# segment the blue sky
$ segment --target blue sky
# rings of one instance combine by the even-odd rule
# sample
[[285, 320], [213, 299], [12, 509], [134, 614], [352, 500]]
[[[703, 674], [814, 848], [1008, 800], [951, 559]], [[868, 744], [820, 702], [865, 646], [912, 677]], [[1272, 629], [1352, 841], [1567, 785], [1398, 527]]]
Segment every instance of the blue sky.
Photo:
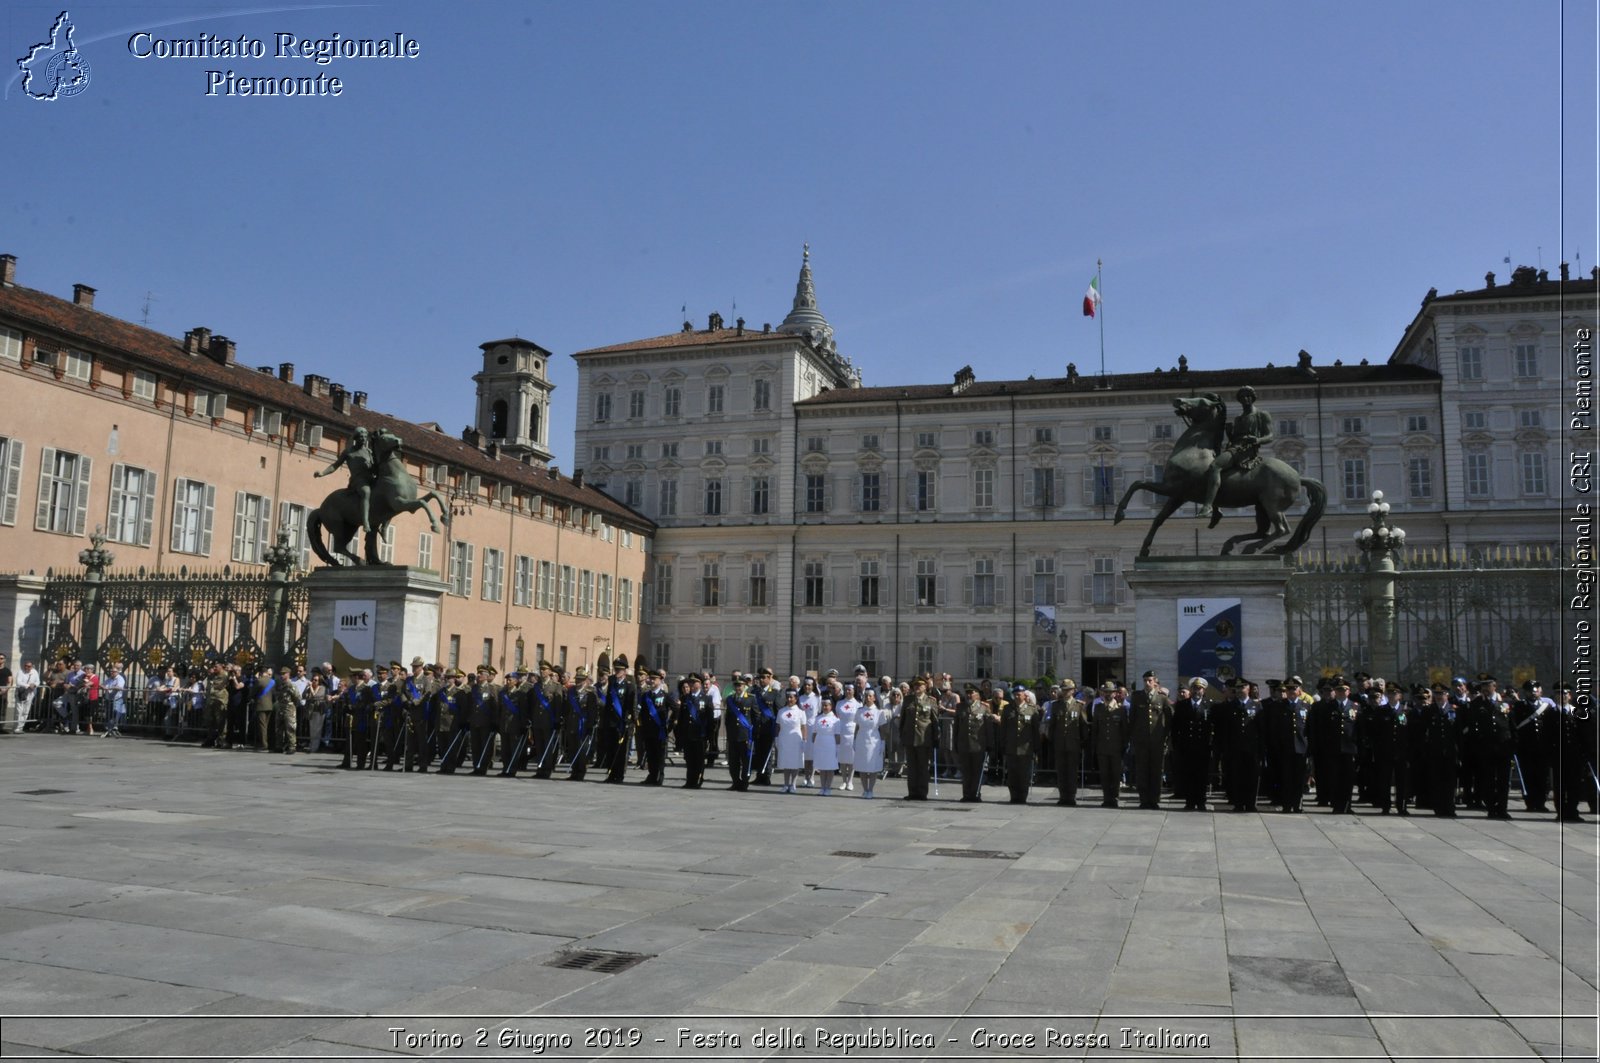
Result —
[[[1095, 3], [386, 3], [335, 5], [82, 3], [69, 6], [92, 82], [80, 95], [45, 104], [22, 96], [13, 61], [48, 33], [61, 5], [11, 1], [0, 12], [8, 79], [0, 113], [11, 155], [0, 192], [0, 250], [19, 256], [19, 283], [66, 296], [77, 281], [99, 288], [98, 309], [137, 321], [173, 335], [200, 324], [235, 339], [247, 364], [288, 362], [370, 393], [373, 407], [458, 430], [470, 421], [479, 343], [517, 333], [555, 351], [556, 462], [571, 471], [575, 350], [677, 330], [683, 305], [700, 328], [709, 312], [777, 323], [789, 309], [803, 241], [810, 241], [820, 304], [868, 385], [941, 381], [969, 362], [985, 380], [1096, 369], [1101, 335], [1079, 308], [1097, 259], [1104, 259], [1107, 368], [1283, 364], [1305, 347], [1320, 361], [1386, 359], [1426, 291], [1481, 287], [1485, 271], [1600, 259], [1596, 214], [1596, 14], [1591, 2]], [[408, 35], [421, 47], [418, 59], [312, 62], [270, 57], [278, 31], [303, 37]], [[135, 59], [127, 38], [143, 29], [160, 38], [245, 35], [265, 41], [268, 59]], [[258, 76], [339, 76], [340, 98], [207, 98], [208, 69]]]

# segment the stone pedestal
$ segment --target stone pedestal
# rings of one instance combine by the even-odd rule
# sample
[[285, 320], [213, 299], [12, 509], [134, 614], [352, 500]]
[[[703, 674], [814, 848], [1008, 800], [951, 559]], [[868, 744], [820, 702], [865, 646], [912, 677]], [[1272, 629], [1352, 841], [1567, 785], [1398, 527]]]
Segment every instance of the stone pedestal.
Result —
[[[44, 636], [44, 617], [40, 603], [47, 583], [43, 576], [8, 574], [0, 576], [0, 653], [4, 653], [12, 673], [19, 672], [24, 661], [32, 659], [38, 667]], [[0, 695], [0, 733], [12, 733], [15, 726], [15, 709], [10, 690]]]
[[1190, 678], [1179, 674], [1180, 600], [1238, 599], [1241, 609], [1236, 655], [1226, 663], [1235, 673], [1261, 685], [1264, 696], [1266, 679], [1284, 677], [1288, 659], [1288, 623], [1284, 591], [1292, 571], [1290, 559], [1277, 556], [1229, 556], [1211, 557], [1150, 557], [1138, 559], [1126, 577], [1135, 599], [1136, 659], [1129, 664], [1130, 687], [1146, 669], [1153, 669], [1167, 682]]
[[342, 674], [352, 667], [365, 667], [397, 660], [407, 664], [417, 655], [430, 662], [440, 660], [440, 607], [446, 584], [420, 570], [390, 566], [352, 566], [344, 569], [317, 569], [308, 576], [310, 598], [306, 653], [308, 666], [331, 661]]

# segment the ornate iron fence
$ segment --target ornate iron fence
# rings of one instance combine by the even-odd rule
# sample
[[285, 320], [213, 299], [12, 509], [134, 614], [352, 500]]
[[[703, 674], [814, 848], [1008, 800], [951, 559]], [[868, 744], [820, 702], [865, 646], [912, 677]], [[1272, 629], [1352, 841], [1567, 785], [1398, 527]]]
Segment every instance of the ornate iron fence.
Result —
[[[1505, 683], [1521, 684], [1527, 677], [1554, 675], [1558, 666], [1559, 614], [1561, 569], [1559, 558], [1548, 550], [1509, 550], [1472, 553], [1414, 552], [1401, 558], [1400, 570], [1387, 576], [1394, 584], [1396, 625], [1391, 658], [1399, 663], [1394, 678], [1403, 683], [1447, 681], [1455, 675], [1489, 672]], [[1368, 606], [1376, 585], [1358, 557], [1318, 558], [1303, 555], [1287, 587], [1290, 670], [1308, 679], [1337, 672], [1374, 671], [1373, 662], [1385, 656], [1373, 646]]]

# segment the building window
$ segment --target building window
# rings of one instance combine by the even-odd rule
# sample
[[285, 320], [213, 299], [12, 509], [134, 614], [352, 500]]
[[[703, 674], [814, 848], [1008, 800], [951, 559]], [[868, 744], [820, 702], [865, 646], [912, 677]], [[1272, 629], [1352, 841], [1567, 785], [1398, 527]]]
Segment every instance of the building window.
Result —
[[1035, 676], [1054, 676], [1056, 672], [1056, 651], [1055, 644], [1051, 642], [1038, 642], [1033, 645], [1032, 650], [1033, 671]]
[[1026, 484], [1026, 504], [1034, 507], [1049, 508], [1058, 505], [1055, 490], [1055, 479], [1054, 470], [1049, 468], [1033, 468], [1027, 471], [1029, 478]]
[[642, 505], [643, 486], [641, 478], [631, 477], [624, 481], [623, 488], [623, 503], [633, 509], [639, 509]]
[[919, 449], [933, 449], [937, 447], [936, 438], [936, 433], [930, 432], [920, 432], [916, 434], [916, 447]]
[[994, 508], [994, 494], [995, 472], [993, 468], [980, 468], [973, 469], [973, 504], [975, 509], [985, 510]]
[[878, 512], [881, 507], [881, 473], [875, 472], [866, 472], [861, 475], [861, 485], [860, 508], [862, 512]]
[[591, 449], [591, 459], [594, 464], [607, 464], [610, 460], [610, 445], [603, 446], [593, 446]]
[[520, 637], [514, 642], [514, 667], [520, 672], [526, 670], [525, 644]]
[[935, 646], [931, 643], [924, 642], [916, 645], [914, 653], [916, 675], [931, 675], [935, 668]]
[[814, 641], [808, 641], [803, 644], [801, 653], [802, 661], [802, 670], [807, 673], [820, 673], [821, 658], [820, 645]]
[[880, 664], [877, 646], [872, 643], [863, 643], [859, 646], [857, 663], [865, 668], [869, 677], [881, 674]]
[[1413, 499], [1427, 499], [1432, 497], [1431, 476], [1431, 460], [1425, 457], [1412, 457], [1407, 462], [1409, 496]]
[[106, 535], [111, 541], [142, 546], [151, 545], [156, 475], [151, 471], [128, 465], [114, 464], [112, 468], [112, 481]]
[[1033, 605], [1057, 605], [1056, 570], [1056, 559], [1051, 556], [1034, 557], [1033, 570]]
[[746, 659], [746, 665], [750, 670], [758, 672], [765, 667], [765, 643], [758, 641], [750, 643], [747, 648]]
[[754, 476], [751, 482], [751, 515], [767, 515], [770, 510], [770, 478], [766, 476]]
[[644, 443], [626, 445], [625, 454], [626, 461], [642, 461], [644, 457]]
[[1116, 574], [1114, 557], [1094, 557], [1091, 578], [1091, 603], [1098, 606], [1111, 605], [1115, 603], [1115, 584]]
[[1055, 436], [1053, 427], [1036, 427], [1034, 430], [1034, 443], [1037, 445], [1047, 445], [1054, 444], [1055, 440]]
[[1480, 381], [1484, 379], [1483, 356], [1483, 348], [1479, 346], [1464, 346], [1460, 348], [1458, 358], [1459, 374], [1461, 381]]
[[859, 605], [863, 607], [878, 607], [880, 603], [880, 561], [869, 557], [860, 561]]
[[1412, 414], [1407, 416], [1407, 433], [1424, 433], [1428, 431], [1428, 418], [1426, 415]]
[[42, 450], [36, 524], [36, 529], [82, 536], [85, 530], [92, 458], [47, 447]]
[[721, 588], [720, 563], [715, 560], [707, 560], [703, 562], [702, 569], [700, 604], [706, 607], [719, 607], [721, 603]]
[[806, 607], [821, 607], [824, 603], [824, 564], [819, 560], [805, 561], [803, 567], [803, 595], [802, 604]]
[[1469, 410], [1463, 412], [1463, 429], [1471, 431], [1483, 431], [1487, 429], [1487, 416], [1484, 410]]
[[634, 607], [633, 603], [634, 583], [631, 579], [621, 578], [618, 583], [617, 610], [617, 619], [624, 623], [631, 623], [634, 618]]
[[725, 387], [721, 384], [713, 384], [708, 386], [707, 395], [707, 414], [718, 415], [724, 413], [724, 403]]
[[453, 633], [448, 639], [447, 663], [451, 669], [459, 669], [461, 662], [461, 636]]
[[612, 415], [612, 396], [608, 393], [601, 393], [596, 395], [595, 415], [594, 420], [598, 422], [608, 422]]
[[456, 540], [450, 544], [450, 560], [448, 578], [449, 593], [461, 597], [469, 596], [472, 588], [473, 562], [474, 548], [472, 544]]
[[770, 455], [771, 451], [771, 439], [763, 437], [751, 439], [751, 455]]
[[633, 420], [643, 419], [645, 412], [645, 393], [641, 388], [629, 391], [629, 398], [628, 419]]
[[1114, 439], [1114, 432], [1112, 426], [1106, 425], [1098, 425], [1093, 427], [1092, 440], [1098, 443], [1112, 442]]
[[578, 614], [584, 616], [594, 616], [594, 593], [595, 585], [594, 574], [592, 570], [584, 569], [579, 572]]
[[21, 333], [10, 328], [0, 327], [0, 359], [20, 365], [23, 337]]
[[706, 516], [717, 516], [722, 514], [723, 508], [722, 490], [723, 484], [720, 478], [713, 477], [706, 480], [704, 494], [704, 511]]
[[603, 619], [611, 619], [613, 608], [613, 592], [614, 576], [609, 573], [599, 573], [597, 580], [597, 615]]
[[663, 516], [676, 516], [678, 511], [678, 481], [674, 478], [665, 478], [660, 481], [659, 514]]
[[806, 490], [805, 501], [806, 513], [820, 513], [825, 512], [826, 478], [824, 474], [807, 474], [805, 478]]
[[753, 384], [753, 409], [757, 411], [765, 411], [771, 408], [771, 382], [765, 379], [756, 379]]
[[1340, 434], [1348, 436], [1360, 435], [1364, 433], [1364, 418], [1357, 416], [1349, 416], [1341, 419]]
[[936, 473], [932, 471], [919, 471], [913, 474], [911, 486], [911, 509], [920, 512], [930, 512], [934, 510], [936, 502]]
[[434, 571], [433, 551], [434, 543], [434, 534], [429, 532], [420, 532], [418, 543], [418, 567], [426, 571]]
[[1174, 434], [1172, 425], [1168, 423], [1160, 423], [1152, 425], [1151, 439], [1155, 441], [1168, 440], [1173, 439]]
[[506, 434], [506, 424], [508, 417], [508, 405], [505, 400], [501, 399], [492, 403], [490, 421], [490, 437], [496, 439], [504, 438]]
[[153, 373], [142, 370], [136, 370], [132, 372], [131, 393], [135, 398], [153, 401], [156, 397], [157, 385], [157, 378]]
[[707, 641], [700, 644], [700, 666], [702, 673], [715, 675], [717, 671], [717, 647], [715, 642]]
[[1524, 409], [1519, 412], [1519, 426], [1524, 429], [1542, 429], [1542, 420], [1541, 411], [1537, 409]]
[[392, 564], [394, 555], [395, 533], [395, 528], [391, 525], [385, 527], [377, 539], [378, 557], [379, 562], [385, 564]]
[[1367, 483], [1367, 460], [1361, 457], [1348, 457], [1343, 460], [1343, 496], [1346, 502], [1367, 502], [1369, 494]]
[[533, 604], [534, 560], [526, 555], [516, 555], [514, 559], [513, 574], [513, 605], [527, 607]]
[[993, 608], [997, 601], [995, 562], [993, 558], [987, 557], [974, 558], [974, 568], [972, 598], [973, 606], [980, 608]]
[[1526, 451], [1520, 455], [1522, 494], [1541, 496], [1547, 493], [1545, 454], [1537, 451]]
[[495, 548], [485, 548], [483, 554], [481, 596], [483, 600], [497, 602], [503, 600], [504, 578], [503, 552]]
[[663, 415], [667, 418], [677, 418], [681, 416], [682, 389], [677, 386], [672, 386], [665, 389], [663, 393]]
[[880, 449], [879, 442], [879, 436], [876, 434], [867, 434], [862, 436], [861, 441], [862, 449], [866, 451], [877, 451]]
[[215, 487], [198, 481], [179, 479], [174, 484], [174, 507], [171, 546], [173, 551], [204, 556], [209, 555], [211, 547], [215, 494]]
[[571, 614], [575, 611], [576, 573], [574, 566], [562, 565], [559, 568], [559, 610], [564, 613]]
[[665, 442], [660, 445], [660, 456], [662, 460], [676, 460], [679, 456], [679, 442]]
[[995, 646], [988, 644], [979, 644], [974, 647], [974, 677], [979, 680], [992, 679], [995, 674]]
[[658, 639], [652, 643], [652, 660], [657, 667], [670, 674], [672, 670], [670, 659], [670, 643], [666, 640]]
[[973, 439], [973, 446], [981, 448], [993, 448], [994, 444], [994, 433], [992, 429], [979, 429], [974, 432]]
[[555, 567], [553, 562], [540, 560], [537, 564], [535, 592], [535, 607], [539, 609], [553, 611], [555, 607]]
[[935, 558], [917, 558], [915, 565], [915, 587], [916, 605], [920, 607], [933, 607], [938, 605], [937, 584], [937, 562]]
[[1488, 497], [1491, 492], [1491, 482], [1489, 456], [1485, 453], [1468, 453], [1466, 457], [1466, 492], [1469, 497]]
[[823, 436], [811, 436], [806, 439], [804, 450], [808, 453], [826, 453], [826, 438]]
[[672, 605], [674, 572], [671, 562], [658, 560], [654, 566], [655, 602], [656, 606], [661, 609], [668, 609]]
[[1539, 371], [1537, 345], [1532, 343], [1523, 343], [1514, 346], [1514, 368], [1515, 376], [1520, 379], [1532, 379], [1537, 377]]
[[304, 571], [311, 568], [311, 553], [306, 523], [309, 510], [307, 506], [286, 502], [279, 502], [279, 527], [287, 531], [289, 547], [295, 552], [298, 568]]
[[271, 540], [271, 521], [272, 507], [270, 499], [245, 492], [237, 492], [233, 537], [232, 560], [246, 563], [260, 563], [263, 559], [263, 553]]
[[[1302, 428], [1301, 421], [1297, 418], [1283, 418], [1278, 421], [1276, 435], [1283, 438], [1290, 438], [1302, 436]], [[1171, 434], [1169, 429], [1168, 438]]]
[[707, 456], [720, 456], [723, 452], [723, 444], [721, 439], [715, 439], [704, 441], [704, 454]]
[[761, 559], [755, 559], [750, 562], [749, 569], [749, 579], [748, 602], [751, 607], [762, 608], [768, 606], [768, 591], [767, 568], [765, 560]]
[[1108, 506], [1115, 504], [1114, 482], [1115, 478], [1114, 469], [1103, 464], [1088, 470], [1091, 477], [1091, 495], [1090, 504], [1094, 506]]
[[494, 639], [487, 637], [483, 639], [482, 657], [481, 664], [492, 666], [494, 658]]
[[74, 350], [67, 350], [64, 355], [64, 374], [67, 378], [85, 381], [90, 380], [93, 361], [90, 355]]

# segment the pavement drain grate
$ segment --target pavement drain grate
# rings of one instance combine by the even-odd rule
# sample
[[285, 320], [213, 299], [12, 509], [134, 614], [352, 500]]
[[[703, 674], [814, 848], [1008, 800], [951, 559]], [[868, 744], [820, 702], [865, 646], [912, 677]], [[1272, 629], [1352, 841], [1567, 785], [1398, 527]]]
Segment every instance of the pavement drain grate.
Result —
[[17, 795], [38, 796], [64, 794], [74, 792], [69, 790], [55, 789], [37, 789], [26, 791], [17, 791]]
[[1018, 859], [1023, 854], [1002, 851], [975, 849], [939, 848], [929, 851], [928, 855], [938, 856], [1013, 860]]
[[831, 853], [832, 856], [840, 857], [864, 859], [872, 858], [879, 854], [873, 852], [845, 850], [839, 850]]
[[645, 954], [591, 950], [578, 950], [560, 953], [544, 965], [566, 969], [587, 970], [607, 974], [620, 973], [654, 957]]

